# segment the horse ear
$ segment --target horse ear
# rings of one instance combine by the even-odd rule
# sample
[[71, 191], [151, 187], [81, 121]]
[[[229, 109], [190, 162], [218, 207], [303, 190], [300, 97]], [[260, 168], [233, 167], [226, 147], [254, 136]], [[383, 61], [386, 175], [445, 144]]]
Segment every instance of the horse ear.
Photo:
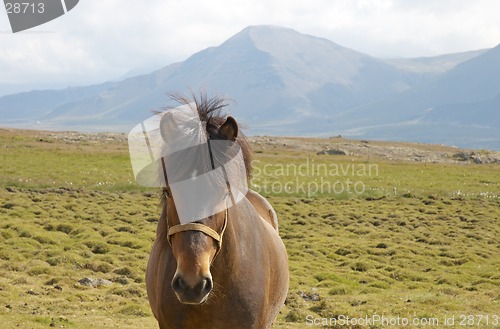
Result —
[[226, 120], [224, 124], [220, 127], [218, 132], [220, 136], [228, 140], [235, 141], [237, 137], [238, 133], [238, 125], [236, 121], [233, 117], [229, 116]]

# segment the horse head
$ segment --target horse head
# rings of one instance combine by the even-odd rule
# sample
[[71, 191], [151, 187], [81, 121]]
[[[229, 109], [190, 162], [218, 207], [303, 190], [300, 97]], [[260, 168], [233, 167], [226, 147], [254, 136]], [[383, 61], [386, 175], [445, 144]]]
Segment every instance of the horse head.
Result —
[[[212, 215], [189, 223], [182, 223], [176, 207], [175, 193], [173, 193], [169, 185], [165, 189], [167, 213], [168, 239], [177, 267], [171, 283], [172, 288], [180, 302], [184, 304], [202, 304], [207, 300], [214, 286], [211, 271], [211, 266], [222, 248], [223, 237], [228, 221], [228, 194], [224, 199], [216, 198], [218, 204], [209, 205], [214, 209], [222, 209]], [[238, 136], [238, 125], [232, 117], [227, 117], [223, 123], [219, 120], [207, 120], [206, 125], [207, 139], [212, 140], [222, 140], [235, 142]], [[206, 201], [197, 199], [190, 202], [202, 202]]]
[[[211, 265], [222, 246], [222, 240], [225, 226], [227, 222], [227, 211], [213, 215], [201, 220], [188, 224], [180, 224], [172, 197], [167, 197], [167, 208], [169, 209], [167, 217], [167, 221], [169, 229], [169, 235], [168, 240], [171, 246], [172, 253], [176, 261], [177, 267], [171, 285], [180, 302], [186, 304], [200, 304], [206, 301], [213, 288], [213, 281], [210, 269]], [[181, 228], [185, 225], [186, 229], [174, 232], [174, 228]], [[167, 188], [167, 195], [170, 193]]]

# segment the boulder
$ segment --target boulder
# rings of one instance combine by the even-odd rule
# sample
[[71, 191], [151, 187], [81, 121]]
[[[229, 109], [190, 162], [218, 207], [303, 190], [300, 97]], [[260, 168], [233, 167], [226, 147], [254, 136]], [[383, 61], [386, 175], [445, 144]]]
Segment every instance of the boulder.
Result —
[[93, 278], [85, 277], [78, 281], [79, 284], [85, 286], [96, 288], [100, 286], [107, 286], [112, 284], [112, 282], [108, 280], [99, 278]]
[[330, 150], [326, 150], [318, 152], [317, 155], [348, 155], [348, 152], [344, 150], [338, 149], [328, 149]]

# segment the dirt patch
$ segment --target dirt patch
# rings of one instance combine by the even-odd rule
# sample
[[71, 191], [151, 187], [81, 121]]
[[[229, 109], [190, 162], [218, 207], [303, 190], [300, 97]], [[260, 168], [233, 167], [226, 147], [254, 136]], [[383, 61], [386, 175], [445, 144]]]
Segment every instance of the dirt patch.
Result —
[[467, 162], [481, 164], [487, 164], [491, 163], [500, 164], [500, 152], [483, 150], [479, 151], [462, 149], [448, 146], [416, 143], [389, 142], [358, 140], [351, 140], [337, 137], [325, 139], [315, 138], [281, 137], [275, 137], [259, 136], [249, 138], [252, 144], [257, 152], [261, 152], [279, 149], [314, 152], [316, 154], [323, 156], [350, 156], [369, 160], [374, 159], [380, 159], [392, 161], [407, 161], [427, 163], [462, 163]]

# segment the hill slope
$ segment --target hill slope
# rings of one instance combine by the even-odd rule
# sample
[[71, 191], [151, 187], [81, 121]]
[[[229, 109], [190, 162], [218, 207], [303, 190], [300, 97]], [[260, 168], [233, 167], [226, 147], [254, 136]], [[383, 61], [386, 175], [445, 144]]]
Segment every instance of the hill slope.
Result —
[[427, 142], [456, 143], [462, 146], [475, 147], [487, 147], [500, 150], [500, 74], [500, 45], [468, 61], [462, 63], [431, 81], [384, 100], [356, 108], [341, 114], [335, 119], [345, 123], [344, 129], [365, 136], [372, 136], [383, 137], [398, 136], [403, 139], [409, 138]]

